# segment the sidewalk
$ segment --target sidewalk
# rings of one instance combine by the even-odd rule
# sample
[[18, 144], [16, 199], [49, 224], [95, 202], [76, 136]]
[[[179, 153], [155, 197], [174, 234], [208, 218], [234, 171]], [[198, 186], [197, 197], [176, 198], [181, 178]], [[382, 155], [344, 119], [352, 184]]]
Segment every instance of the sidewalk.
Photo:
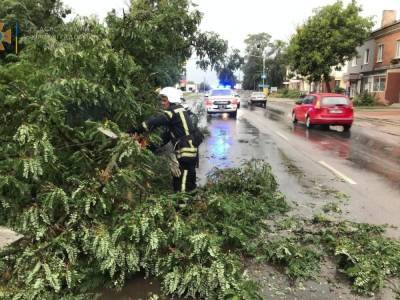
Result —
[[392, 108], [386, 109], [376, 108], [366, 109], [360, 108], [359, 110], [356, 106], [355, 110], [356, 124], [360, 126], [371, 128], [384, 132], [391, 135], [400, 137], [400, 108]]
[[[355, 120], [354, 124], [358, 126], [366, 128], [386, 134], [393, 136], [398, 137], [400, 142], [400, 106], [396, 106], [390, 107], [355, 107]], [[279, 107], [289, 112], [293, 106], [295, 101], [294, 99], [278, 98], [268, 98], [269, 104], [274, 104], [274, 108]]]

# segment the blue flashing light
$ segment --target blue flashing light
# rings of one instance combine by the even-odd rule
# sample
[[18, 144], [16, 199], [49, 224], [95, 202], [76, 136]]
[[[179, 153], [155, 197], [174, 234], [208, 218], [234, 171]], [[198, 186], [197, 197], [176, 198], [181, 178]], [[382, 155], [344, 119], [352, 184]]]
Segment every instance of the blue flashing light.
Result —
[[221, 81], [219, 84], [218, 88], [225, 89], [232, 89], [232, 88], [233, 84], [232, 86], [231, 82], [227, 82]]

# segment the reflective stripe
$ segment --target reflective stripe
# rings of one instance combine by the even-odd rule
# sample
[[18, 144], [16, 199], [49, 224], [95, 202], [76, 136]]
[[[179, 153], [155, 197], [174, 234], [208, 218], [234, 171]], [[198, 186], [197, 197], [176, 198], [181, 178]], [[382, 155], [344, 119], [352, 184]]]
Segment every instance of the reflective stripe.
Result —
[[182, 148], [176, 151], [179, 153], [186, 152], [192, 152], [196, 153], [197, 152], [197, 148]]
[[168, 118], [172, 118], [173, 115], [171, 111], [164, 110], [164, 114], [165, 113], [170, 117]]
[[182, 179], [181, 190], [183, 192], [185, 192], [186, 188], [186, 184], [187, 178], [188, 170], [184, 170], [183, 173]]
[[142, 126], [146, 131], [149, 131], [147, 124], [144, 122], [143, 121]]
[[190, 138], [189, 143], [190, 147], [195, 148], [193, 144], [191, 139]]
[[175, 109], [174, 112], [177, 113], [184, 112], [185, 110], [185, 108], [177, 108], [179, 109]]
[[181, 153], [176, 155], [178, 159], [181, 158], [186, 157], [191, 158], [195, 158], [197, 157], [197, 153]]
[[187, 123], [183, 112], [184, 110], [184, 108], [181, 112], [180, 110], [179, 113], [183, 126], [185, 131], [185, 135], [188, 136], [189, 136], [190, 133], [189, 132], [188, 124]]

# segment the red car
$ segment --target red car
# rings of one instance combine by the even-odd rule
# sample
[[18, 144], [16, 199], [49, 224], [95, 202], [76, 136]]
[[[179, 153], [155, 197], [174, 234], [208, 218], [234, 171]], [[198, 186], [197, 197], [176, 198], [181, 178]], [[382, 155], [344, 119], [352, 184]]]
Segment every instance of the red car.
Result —
[[329, 93], [314, 93], [306, 96], [302, 99], [297, 101], [292, 111], [292, 122], [297, 123], [298, 121], [306, 123], [307, 128], [310, 128], [314, 125], [320, 125], [328, 127], [331, 125], [343, 125], [344, 131], [348, 131], [351, 128], [354, 118], [353, 106], [351, 100], [347, 97], [341, 94]]

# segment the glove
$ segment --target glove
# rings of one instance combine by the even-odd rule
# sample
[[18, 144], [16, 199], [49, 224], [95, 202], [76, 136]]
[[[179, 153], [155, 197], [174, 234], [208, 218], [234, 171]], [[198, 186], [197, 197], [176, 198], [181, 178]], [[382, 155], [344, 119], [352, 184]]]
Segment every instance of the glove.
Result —
[[181, 169], [180, 171], [179, 163], [177, 159], [175, 154], [174, 153], [170, 153], [168, 156], [170, 167], [171, 172], [173, 176], [177, 178], [181, 176]]

